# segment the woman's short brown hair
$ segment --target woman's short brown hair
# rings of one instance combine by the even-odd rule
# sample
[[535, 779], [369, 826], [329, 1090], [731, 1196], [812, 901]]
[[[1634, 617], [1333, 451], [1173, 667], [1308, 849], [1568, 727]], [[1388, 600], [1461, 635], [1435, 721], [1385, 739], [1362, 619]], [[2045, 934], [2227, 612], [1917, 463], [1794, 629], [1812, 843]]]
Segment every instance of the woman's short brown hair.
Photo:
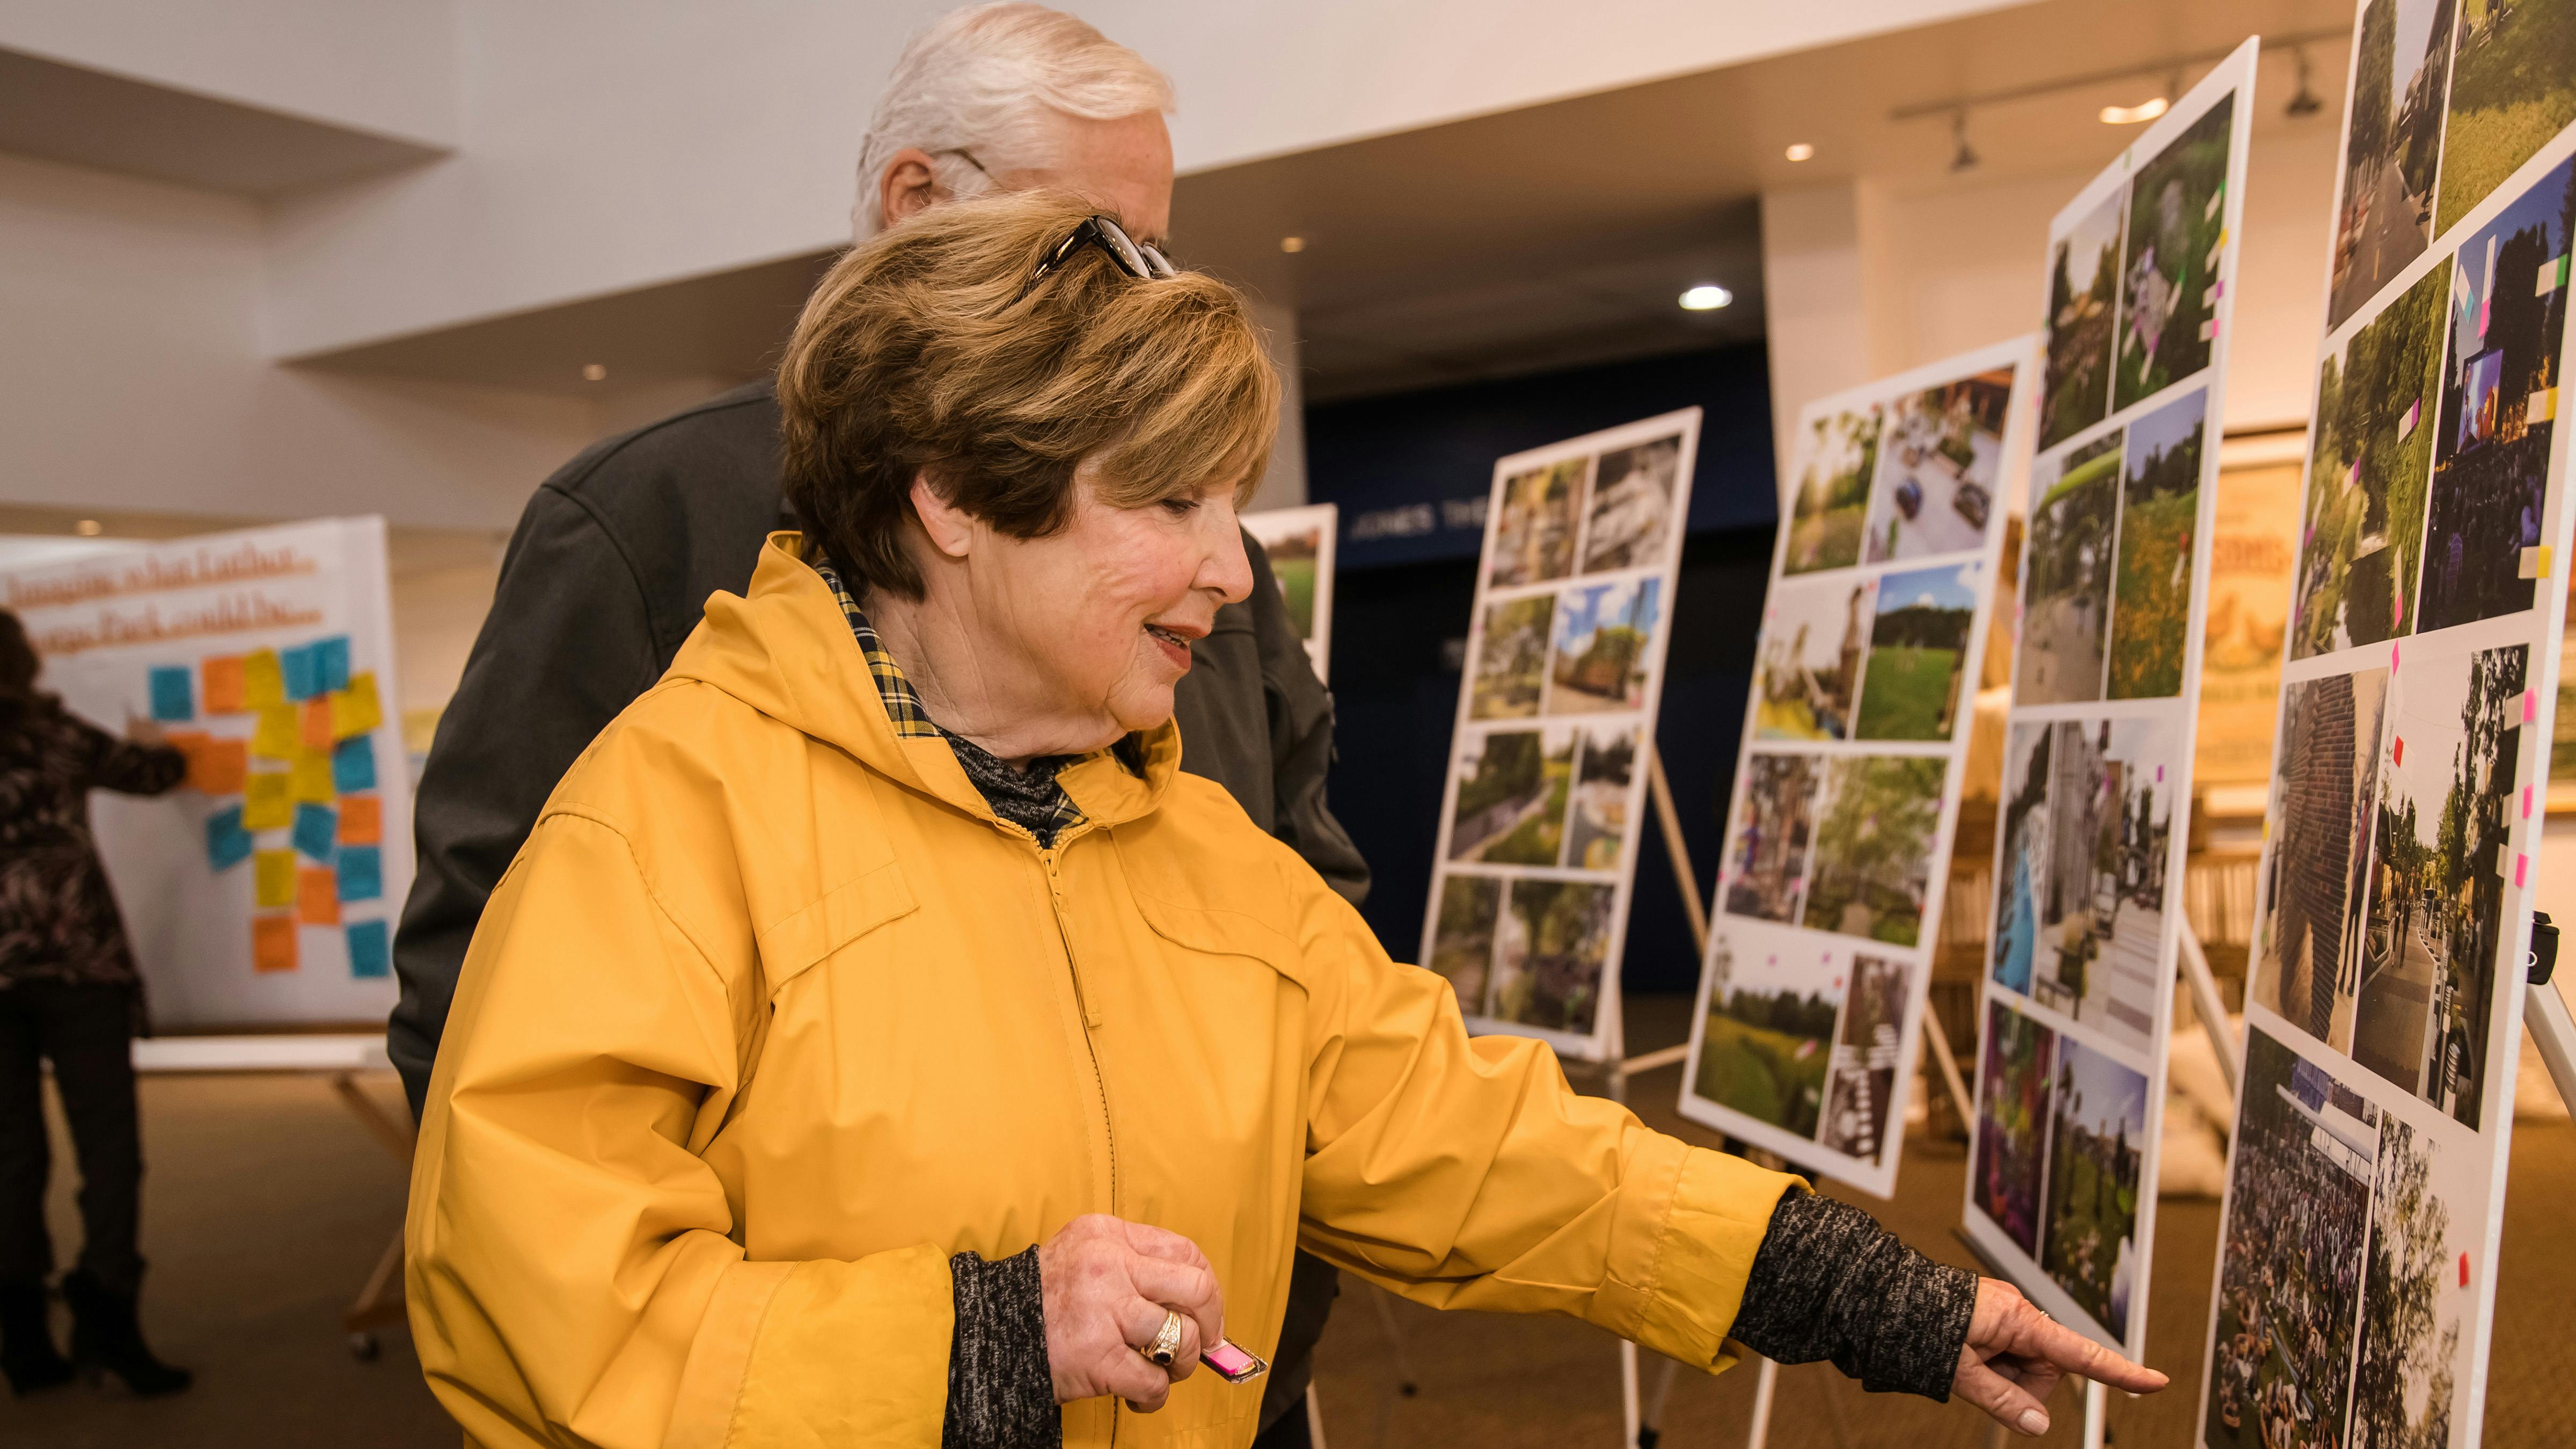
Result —
[[1229, 285], [1200, 273], [1138, 280], [1086, 245], [1021, 298], [1030, 271], [1095, 208], [1061, 193], [1031, 192], [937, 206], [858, 246], [832, 267], [806, 304], [779, 369], [786, 495], [808, 535], [844, 571], [853, 590], [880, 588], [919, 598], [923, 580], [903, 541], [914, 477], [925, 474], [946, 500], [1011, 537], [1044, 537], [1069, 521], [1076, 466], [1096, 458], [1095, 483], [1107, 503], [1130, 508], [1226, 485], [1245, 497], [1265, 466], [1277, 417], [1279, 384], [1242, 299]]

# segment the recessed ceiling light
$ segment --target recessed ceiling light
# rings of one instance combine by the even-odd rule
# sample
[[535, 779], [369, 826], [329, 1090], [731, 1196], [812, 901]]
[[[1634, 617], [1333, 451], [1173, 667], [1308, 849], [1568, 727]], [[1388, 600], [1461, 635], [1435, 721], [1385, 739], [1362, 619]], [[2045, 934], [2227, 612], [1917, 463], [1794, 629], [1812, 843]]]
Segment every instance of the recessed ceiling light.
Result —
[[1809, 143], [1794, 143], [1787, 147], [1785, 153], [1786, 159], [1792, 162], [1803, 162], [1812, 158], [1815, 153], [1815, 147]]
[[2129, 125], [2151, 121], [2165, 114], [2169, 108], [2169, 100], [2159, 95], [2133, 107], [2105, 106], [2099, 111], [2099, 120], [2108, 125]]
[[74, 529], [75, 533], [81, 536], [97, 536], [103, 533], [103, 524], [97, 519], [81, 519], [76, 522]]
[[1282, 252], [1292, 254], [1303, 252], [1307, 243], [1304, 237], [1297, 235], [1289, 235], [1281, 238], [1279, 245]]
[[1711, 283], [1705, 283], [1691, 286], [1679, 296], [1679, 304], [1684, 310], [1703, 311], [1724, 308], [1733, 300], [1731, 292], [1725, 287]]
[[600, 363], [585, 364], [582, 370], [582, 375], [585, 380], [593, 382], [605, 381], [608, 371], [605, 365]]

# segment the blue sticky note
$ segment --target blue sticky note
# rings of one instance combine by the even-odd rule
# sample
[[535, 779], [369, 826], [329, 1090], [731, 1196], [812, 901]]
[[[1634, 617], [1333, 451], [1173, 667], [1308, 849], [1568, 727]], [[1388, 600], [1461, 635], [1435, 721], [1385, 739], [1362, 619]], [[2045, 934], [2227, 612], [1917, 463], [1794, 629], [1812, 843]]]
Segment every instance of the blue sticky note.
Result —
[[359, 978], [382, 978], [390, 975], [389, 937], [387, 922], [381, 920], [352, 921], [345, 927], [352, 975]]
[[329, 807], [310, 803], [298, 803], [292, 830], [292, 842], [295, 849], [319, 862], [327, 864], [333, 860], [337, 825], [336, 812]]
[[373, 846], [350, 846], [337, 851], [339, 897], [342, 902], [381, 899], [383, 892], [380, 849]]
[[239, 864], [253, 854], [254, 842], [251, 834], [243, 825], [243, 807], [237, 803], [218, 811], [205, 821], [207, 849], [211, 866], [217, 873]]
[[280, 656], [284, 692], [289, 699], [299, 701], [309, 699], [322, 692], [316, 645], [282, 650]]
[[371, 736], [359, 735], [339, 742], [334, 748], [332, 764], [336, 791], [341, 794], [358, 793], [377, 789], [377, 778]]
[[149, 670], [149, 694], [151, 714], [156, 721], [171, 722], [189, 721], [194, 718], [193, 672], [188, 666], [157, 666]]
[[347, 636], [334, 636], [318, 641], [310, 647], [314, 653], [318, 692], [326, 693], [348, 689], [350, 675], [350, 642]]

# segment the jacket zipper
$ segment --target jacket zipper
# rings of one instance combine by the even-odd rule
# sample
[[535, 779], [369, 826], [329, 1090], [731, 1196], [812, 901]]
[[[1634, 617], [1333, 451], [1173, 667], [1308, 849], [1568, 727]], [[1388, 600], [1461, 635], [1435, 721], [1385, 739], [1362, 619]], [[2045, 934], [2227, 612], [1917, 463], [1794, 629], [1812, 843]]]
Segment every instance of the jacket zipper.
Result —
[[[1062, 878], [1058, 870], [1059, 850], [1070, 840], [1060, 836], [1057, 846], [1038, 850], [1048, 883], [1050, 901], [1081, 1021], [1085, 1045], [1090, 1058], [1106, 1147], [1110, 1194], [1109, 1212], [1114, 1216], [1119, 1214], [1118, 1176], [1114, 1129], [1105, 1074], [1093, 1029], [1100, 1018], [1086, 988], [1066, 915]], [[1109, 1444], [1116, 1445], [1123, 1405], [1112, 1399]]]

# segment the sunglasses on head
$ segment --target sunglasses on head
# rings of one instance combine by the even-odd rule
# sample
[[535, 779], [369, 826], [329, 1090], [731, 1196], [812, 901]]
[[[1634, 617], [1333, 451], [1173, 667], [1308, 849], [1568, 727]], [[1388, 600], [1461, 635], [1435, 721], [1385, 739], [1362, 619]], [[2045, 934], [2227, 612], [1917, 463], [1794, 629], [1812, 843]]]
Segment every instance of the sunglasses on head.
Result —
[[1094, 247], [1108, 255], [1123, 272], [1141, 281], [1174, 277], [1178, 270], [1157, 247], [1133, 240], [1118, 222], [1102, 214], [1087, 217], [1037, 262], [1013, 303], [1024, 299], [1042, 280], [1061, 268], [1086, 247]]

